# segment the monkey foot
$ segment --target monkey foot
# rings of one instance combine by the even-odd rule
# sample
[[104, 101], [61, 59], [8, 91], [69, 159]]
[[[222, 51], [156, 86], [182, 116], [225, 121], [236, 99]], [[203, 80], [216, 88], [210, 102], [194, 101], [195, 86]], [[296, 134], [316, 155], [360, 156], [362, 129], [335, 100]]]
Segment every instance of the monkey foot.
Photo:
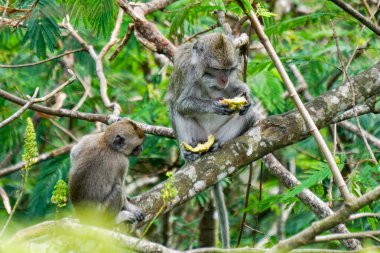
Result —
[[143, 212], [136, 208], [137, 209], [132, 211], [124, 210], [120, 211], [116, 218], [116, 223], [118, 224], [122, 222], [127, 222], [131, 223], [140, 222], [144, 220], [145, 216]]
[[188, 151], [184, 150], [183, 153], [184, 158], [186, 161], [187, 162], [192, 162], [200, 158], [201, 155], [199, 153], [195, 153]]

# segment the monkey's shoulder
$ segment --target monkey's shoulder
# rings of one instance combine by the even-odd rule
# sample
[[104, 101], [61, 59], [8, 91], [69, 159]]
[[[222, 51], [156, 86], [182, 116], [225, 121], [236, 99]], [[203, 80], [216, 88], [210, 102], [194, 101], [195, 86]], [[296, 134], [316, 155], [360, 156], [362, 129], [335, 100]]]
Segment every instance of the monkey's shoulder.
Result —
[[90, 152], [90, 153], [99, 146], [99, 141], [103, 133], [95, 133], [97, 134], [92, 134], [86, 135], [80, 139], [80, 140], [77, 144], [73, 146], [70, 153], [70, 157], [72, 160], [77, 158], [78, 157], [83, 155], [83, 152]]

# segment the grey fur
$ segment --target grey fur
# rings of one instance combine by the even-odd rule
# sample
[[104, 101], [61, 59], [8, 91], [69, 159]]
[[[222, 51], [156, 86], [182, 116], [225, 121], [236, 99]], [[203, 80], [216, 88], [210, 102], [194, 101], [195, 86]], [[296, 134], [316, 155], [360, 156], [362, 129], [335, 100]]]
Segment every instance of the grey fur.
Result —
[[[166, 98], [169, 104], [172, 125], [181, 144], [182, 140], [193, 146], [205, 142], [211, 133], [215, 136], [216, 144], [212, 147], [213, 151], [228, 141], [240, 135], [250, 128], [255, 122], [249, 88], [241, 79], [240, 72], [239, 55], [230, 38], [220, 33], [213, 33], [200, 38], [195, 42], [185, 44], [178, 48], [174, 61], [174, 68]], [[218, 194], [214, 194], [215, 198], [222, 197], [215, 202], [222, 205], [217, 205], [221, 226], [224, 248], [229, 248], [229, 228], [225, 205], [223, 197], [222, 187], [214, 186]], [[219, 102], [219, 98], [232, 98], [245, 94], [250, 104], [237, 113]], [[188, 161], [193, 161], [201, 155], [185, 151], [181, 145], [181, 154]]]

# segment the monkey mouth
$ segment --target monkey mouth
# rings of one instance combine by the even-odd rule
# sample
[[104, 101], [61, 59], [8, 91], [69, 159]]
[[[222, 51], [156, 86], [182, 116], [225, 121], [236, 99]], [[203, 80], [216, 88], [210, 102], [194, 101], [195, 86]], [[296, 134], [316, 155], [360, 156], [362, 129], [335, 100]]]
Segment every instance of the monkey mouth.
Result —
[[133, 150], [131, 154], [134, 156], [135, 156], [139, 155], [142, 151], [143, 149], [141, 145], [138, 146]]

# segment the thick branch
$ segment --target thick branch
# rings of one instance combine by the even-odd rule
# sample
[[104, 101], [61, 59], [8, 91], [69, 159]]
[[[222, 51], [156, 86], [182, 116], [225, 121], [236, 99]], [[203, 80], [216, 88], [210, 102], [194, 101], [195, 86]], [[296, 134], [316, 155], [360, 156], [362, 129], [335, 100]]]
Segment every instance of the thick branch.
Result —
[[[170, 210], [172, 207], [183, 203], [196, 194], [204, 190], [218, 181], [233, 173], [241, 166], [246, 165], [282, 147], [293, 144], [306, 138], [310, 135], [303, 119], [298, 111], [293, 111], [279, 115], [273, 116], [259, 122], [245, 134], [229, 142], [221, 149], [214, 153], [208, 154], [191, 164], [188, 164], [174, 175], [174, 181], [178, 191], [178, 195], [166, 210]], [[345, 84], [336, 89], [321, 96], [306, 105], [306, 107], [318, 127], [321, 128], [328, 126], [334, 118], [340, 113], [352, 107], [352, 99], [349, 84]], [[358, 75], [353, 79], [355, 88], [355, 92], [357, 100], [357, 105], [363, 103], [371, 97], [380, 92], [380, 62], [370, 69]], [[155, 187], [150, 191], [139, 196], [133, 199], [134, 203], [142, 208], [147, 215], [147, 220], [151, 219], [158, 211], [164, 203], [161, 194], [165, 181]]]
[[123, 0], [118, 0], [118, 3], [123, 10], [134, 20], [135, 26], [135, 36], [140, 42], [142, 44], [150, 50], [162, 54], [166, 55], [168, 58], [173, 59], [176, 49], [174, 45], [160, 32], [155, 24], [148, 21], [145, 17], [145, 15], [154, 11], [158, 9], [161, 9], [172, 2], [172, 0], [156, 0], [146, 4], [142, 5], [137, 5], [133, 6], [129, 3]]

